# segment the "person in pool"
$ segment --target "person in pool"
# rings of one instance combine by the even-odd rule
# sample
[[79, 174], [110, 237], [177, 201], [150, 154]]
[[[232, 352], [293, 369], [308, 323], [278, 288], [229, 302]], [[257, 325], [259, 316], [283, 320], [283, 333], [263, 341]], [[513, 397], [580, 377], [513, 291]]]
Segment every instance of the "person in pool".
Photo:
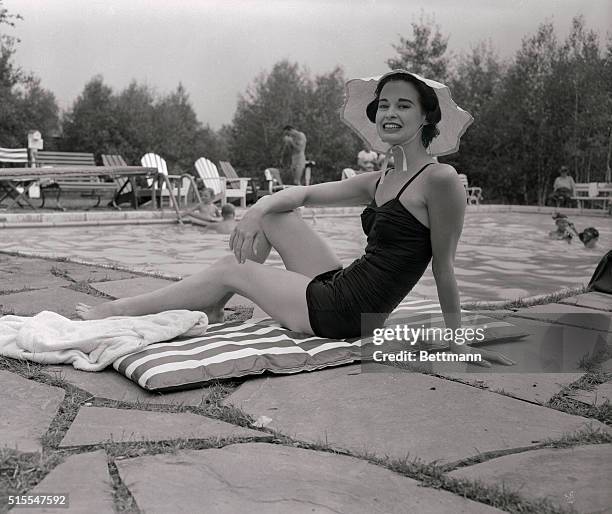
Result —
[[555, 213], [553, 216], [553, 220], [555, 221], [556, 229], [549, 232], [549, 237], [553, 239], [564, 240], [571, 244], [574, 235], [578, 235], [577, 231], [566, 215], [559, 213]]
[[221, 218], [214, 221], [204, 221], [191, 217], [191, 223], [200, 226], [205, 226], [208, 232], [215, 232], [219, 234], [231, 234], [236, 227], [235, 214], [235, 209], [233, 205], [228, 203], [221, 208]]
[[[119, 315], [139, 316], [174, 309], [192, 309], [206, 312], [211, 322], [222, 321], [225, 304], [234, 293], [246, 296], [289, 330], [332, 338], [360, 337], [362, 313], [373, 313], [379, 327], [420, 279], [431, 261], [446, 328], [461, 328], [460, 300], [453, 264], [458, 241], [462, 231], [465, 208], [465, 191], [453, 166], [436, 162], [427, 150], [440, 132], [439, 123], [443, 116], [449, 116], [442, 141], [452, 141], [446, 152], [456, 151], [460, 136], [472, 118], [426, 81], [446, 89], [443, 85], [401, 70], [393, 70], [374, 82], [367, 98], [349, 95], [344, 115], [346, 122], [349, 108], [361, 117], [364, 127], [390, 147], [396, 165], [379, 172], [364, 173], [343, 181], [292, 187], [263, 197], [246, 212], [231, 235], [229, 244], [233, 254], [220, 259], [204, 270], [159, 290], [94, 306], [77, 305], [77, 314], [83, 319], [96, 319]], [[361, 216], [362, 226], [367, 238], [365, 254], [345, 268], [326, 241], [301, 218], [297, 209], [302, 206], [339, 205], [367, 205]], [[272, 247], [280, 254], [287, 269], [264, 265]], [[507, 364], [513, 363], [496, 352], [478, 349], [482, 359]], [[451, 352], [471, 353], [470, 346], [451, 343]], [[462, 124], [452, 123], [453, 116], [463, 116]]]
[[195, 207], [183, 213], [183, 215], [189, 219], [194, 223], [203, 222], [207, 224], [211, 222], [220, 222], [222, 219], [218, 210], [213, 202], [214, 194], [214, 189], [206, 187], [200, 191], [200, 196], [201, 202]]
[[597, 229], [593, 227], [588, 227], [579, 233], [572, 222], [568, 218], [566, 215], [560, 213], [552, 214], [557, 228], [553, 231], [549, 232], [549, 237], [560, 240], [564, 240], [571, 244], [574, 236], [578, 236], [579, 240], [583, 243], [585, 247], [590, 249], [595, 247], [599, 237], [599, 233]]

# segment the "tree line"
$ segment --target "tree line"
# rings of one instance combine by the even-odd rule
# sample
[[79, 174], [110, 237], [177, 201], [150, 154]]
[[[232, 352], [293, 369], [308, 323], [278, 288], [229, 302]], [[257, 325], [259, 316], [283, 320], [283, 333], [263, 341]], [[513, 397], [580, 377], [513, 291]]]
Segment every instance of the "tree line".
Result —
[[[612, 119], [612, 37], [603, 44], [597, 33], [587, 28], [582, 17], [573, 19], [569, 36], [560, 42], [551, 23], [542, 23], [534, 34], [524, 37], [520, 48], [511, 59], [501, 60], [490, 43], [480, 42], [467, 53], [456, 55], [448, 49], [448, 39], [432, 19], [422, 19], [412, 23], [412, 33], [392, 46], [397, 54], [387, 60], [389, 68], [401, 67], [448, 84], [457, 103], [474, 115], [475, 121], [463, 137], [459, 153], [439, 158], [467, 174], [471, 184], [483, 187], [488, 203], [543, 204], [561, 164], [568, 164], [577, 182], [603, 181], [609, 173]], [[289, 123], [307, 134], [307, 158], [317, 162], [313, 175], [317, 182], [337, 180], [343, 167], [355, 166], [357, 153], [364, 145], [340, 120], [339, 113], [344, 101], [345, 74], [340, 66], [316, 77], [295, 63], [285, 60], [276, 63], [270, 71], [261, 73], [240, 96], [232, 121], [215, 132], [197, 118], [187, 91], [180, 83], [174, 91], [160, 96], [148, 86], [134, 82], [121, 91], [114, 91], [100, 75], [93, 77], [67, 111], [60, 113], [53, 93], [44, 89], [35, 75], [26, 73], [14, 64], [13, 57], [18, 40], [6, 33], [20, 16], [9, 14], [0, 2], [0, 147], [23, 147], [30, 128], [42, 131], [46, 149], [120, 154], [134, 165], [144, 153], [152, 151], [164, 156], [172, 171], [191, 171], [195, 160], [203, 155], [215, 161], [229, 159], [241, 174], [260, 178], [265, 167], [282, 167], [289, 162], [282, 145], [282, 128]]]

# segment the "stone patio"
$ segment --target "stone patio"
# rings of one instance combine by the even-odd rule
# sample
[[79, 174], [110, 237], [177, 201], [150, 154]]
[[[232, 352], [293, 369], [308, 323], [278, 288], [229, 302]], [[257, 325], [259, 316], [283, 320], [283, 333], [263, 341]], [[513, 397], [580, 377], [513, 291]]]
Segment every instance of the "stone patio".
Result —
[[[100, 373], [86, 373], [67, 366], [27, 367], [0, 357], [0, 389], [11, 392], [0, 397], [0, 512], [11, 494], [70, 494], [70, 506], [65, 512], [319, 512], [380, 513], [499, 512], [519, 501], [522, 511], [539, 512], [541, 500], [549, 501], [553, 511], [572, 507], [578, 512], [606, 512], [612, 502], [609, 483], [612, 442], [609, 424], [550, 407], [550, 401], [585, 375], [578, 362], [585, 355], [595, 355], [603, 346], [612, 344], [612, 297], [598, 293], [587, 293], [552, 304], [503, 313], [503, 317], [531, 334], [518, 342], [505, 341], [487, 345], [518, 361], [514, 367], [477, 368], [464, 373], [443, 372], [437, 376], [386, 367], [376, 370], [353, 365], [294, 375], [258, 377], [197, 389], [156, 394], [145, 391], [110, 368]], [[64, 262], [0, 254], [0, 304], [2, 312], [28, 316], [46, 308], [71, 316], [76, 302], [93, 303], [161, 287], [171, 281], [124, 271]], [[55, 463], [34, 480], [24, 475], [20, 487], [6, 477], [9, 455]], [[612, 395], [609, 382], [596, 384], [591, 391], [571, 389], [570, 401], [605, 409]], [[573, 433], [577, 437], [569, 448], [551, 448], [550, 440], [565, 440]], [[246, 298], [234, 297], [232, 305], [250, 305]], [[39, 508], [18, 510], [25, 512], [57, 512]], [[600, 369], [612, 371], [611, 358]]]

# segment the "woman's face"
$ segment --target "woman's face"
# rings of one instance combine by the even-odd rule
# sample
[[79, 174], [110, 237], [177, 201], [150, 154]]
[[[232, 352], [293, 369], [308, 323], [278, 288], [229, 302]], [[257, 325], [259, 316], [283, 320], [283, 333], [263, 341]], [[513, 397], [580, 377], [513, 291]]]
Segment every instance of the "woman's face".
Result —
[[212, 196], [209, 190], [207, 189], [206, 189], [202, 191], [201, 196], [202, 201], [208, 203], [212, 200]]
[[392, 145], [401, 144], [413, 137], [425, 120], [425, 114], [422, 110], [419, 101], [419, 93], [413, 84], [405, 81], [400, 80], [386, 83], [381, 92], [376, 117], [376, 123], [378, 134], [383, 141]]

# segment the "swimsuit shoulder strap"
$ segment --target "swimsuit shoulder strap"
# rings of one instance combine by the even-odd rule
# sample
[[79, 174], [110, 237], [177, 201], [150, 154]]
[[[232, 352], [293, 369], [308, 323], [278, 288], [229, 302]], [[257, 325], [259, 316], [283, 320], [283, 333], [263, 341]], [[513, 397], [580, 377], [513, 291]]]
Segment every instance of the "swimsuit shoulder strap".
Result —
[[[377, 189], [380, 181], [381, 179], [380, 175], [375, 184], [375, 193]], [[393, 168], [387, 168], [384, 173], [386, 177], [386, 174]]]
[[402, 194], [409, 185], [430, 165], [435, 163], [428, 163], [422, 167], [418, 172], [409, 179], [405, 185], [401, 188], [399, 192], [396, 196], [397, 197], [394, 198], [399, 199]]

